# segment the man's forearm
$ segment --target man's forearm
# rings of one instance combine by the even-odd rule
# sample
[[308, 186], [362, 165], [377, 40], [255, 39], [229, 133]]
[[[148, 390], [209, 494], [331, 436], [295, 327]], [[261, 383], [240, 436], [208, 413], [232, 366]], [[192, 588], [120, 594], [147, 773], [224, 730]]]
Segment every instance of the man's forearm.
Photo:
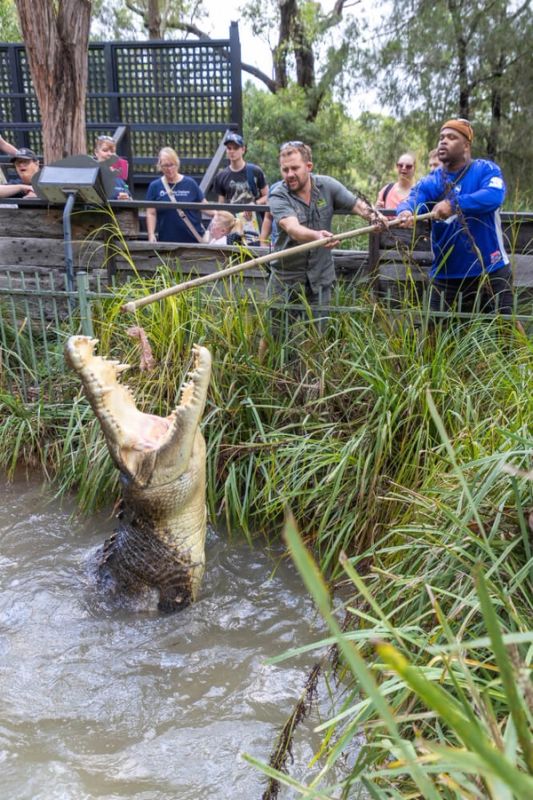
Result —
[[297, 242], [302, 243], [313, 241], [324, 237], [324, 231], [318, 231], [307, 227], [297, 222], [286, 223], [285, 225], [283, 220], [280, 224], [280, 226], [287, 234], [291, 239]]
[[360, 216], [367, 221], [372, 222], [374, 216], [376, 212], [372, 207], [362, 200], [358, 198], [352, 210], [352, 211]]

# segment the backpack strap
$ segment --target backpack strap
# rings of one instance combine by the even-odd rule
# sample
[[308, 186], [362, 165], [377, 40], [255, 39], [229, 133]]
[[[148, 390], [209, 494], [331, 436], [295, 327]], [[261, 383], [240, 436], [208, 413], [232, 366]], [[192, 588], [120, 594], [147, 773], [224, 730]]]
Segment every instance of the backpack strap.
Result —
[[385, 205], [387, 197], [394, 185], [394, 182], [390, 182], [392, 183], [387, 184], [384, 190], [382, 200], [383, 204]]
[[[175, 208], [177, 214], [194, 237], [198, 243], [203, 243], [203, 239], [193, 224], [184, 210], [180, 208]], [[170, 188], [168, 181], [164, 175], [161, 180], [170, 201], [175, 204], [177, 202], [173, 193]]]
[[[260, 191], [258, 186], [257, 177], [256, 173], [254, 172], [253, 165], [249, 163], [246, 163], [246, 176], [247, 182], [254, 199], [254, 202], [256, 202], [260, 196]], [[264, 213], [258, 212], [257, 211], [256, 215], [258, 222], [258, 226], [260, 230], [264, 217]]]
[[255, 200], [260, 195], [259, 188], [258, 188], [256, 176], [253, 169], [253, 165], [249, 163], [246, 163], [246, 179], [251, 192]]

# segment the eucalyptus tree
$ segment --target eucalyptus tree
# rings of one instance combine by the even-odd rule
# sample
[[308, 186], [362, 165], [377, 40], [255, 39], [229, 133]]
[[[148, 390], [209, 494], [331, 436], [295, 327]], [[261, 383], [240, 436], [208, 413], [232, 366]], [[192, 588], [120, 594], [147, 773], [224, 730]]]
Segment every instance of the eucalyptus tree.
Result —
[[117, 0], [111, 2], [107, 0], [94, 0], [94, 28], [102, 35], [119, 39], [128, 36], [148, 35], [149, 40], [159, 40], [175, 36], [179, 32], [185, 32], [201, 37], [205, 34], [196, 26], [206, 16], [202, 4], [202, 0]]
[[396, 0], [392, 0], [387, 27], [380, 30], [372, 61], [381, 67], [380, 91], [382, 99], [400, 115], [416, 112], [427, 127], [430, 137], [434, 137], [438, 123], [451, 114], [469, 118], [474, 121], [478, 137], [478, 151], [496, 159], [502, 159], [516, 170], [523, 164], [525, 152], [532, 156], [530, 131], [533, 120], [533, 69], [531, 55], [533, 48], [533, 18], [530, 0]]
[[336, 89], [340, 94], [353, 84], [355, 78], [354, 65], [357, 53], [358, 27], [357, 18], [353, 9], [364, 4], [359, 0], [336, 0], [330, 10], [325, 10], [322, 3], [303, 0], [249, 0], [242, 13], [251, 23], [253, 33], [268, 42], [272, 53], [273, 77], [258, 76], [273, 94], [295, 83], [305, 92], [307, 108], [307, 120], [312, 121], [316, 118], [324, 101]]
[[41, 115], [44, 159], [50, 161], [69, 155], [86, 152], [85, 109], [88, 69], [87, 56], [92, 0], [16, 0], [21, 29], [32, 79]]

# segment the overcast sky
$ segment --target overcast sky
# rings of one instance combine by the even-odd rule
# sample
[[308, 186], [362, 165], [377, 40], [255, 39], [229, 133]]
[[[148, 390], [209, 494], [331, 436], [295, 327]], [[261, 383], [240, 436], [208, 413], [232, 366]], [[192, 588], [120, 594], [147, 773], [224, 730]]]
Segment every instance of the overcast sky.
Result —
[[235, 0], [204, 0], [204, 6], [209, 12], [209, 17], [201, 24], [202, 28], [207, 28], [209, 33], [215, 37], [225, 38], [229, 35], [230, 23], [236, 20], [239, 24], [239, 31], [241, 43], [241, 52], [243, 61], [257, 67], [270, 75], [272, 62], [268, 45], [264, 42], [253, 36], [245, 20], [241, 18], [240, 7], [242, 3]]

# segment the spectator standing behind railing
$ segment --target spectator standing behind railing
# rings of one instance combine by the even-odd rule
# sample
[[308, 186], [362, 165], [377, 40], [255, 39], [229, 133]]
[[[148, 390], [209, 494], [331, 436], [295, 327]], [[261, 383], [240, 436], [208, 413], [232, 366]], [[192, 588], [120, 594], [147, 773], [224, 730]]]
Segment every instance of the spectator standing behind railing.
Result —
[[441, 166], [441, 163], [438, 156], [438, 148], [433, 148], [430, 152], [428, 156], [428, 162], [429, 172], [433, 172]]
[[[262, 169], [256, 165], [245, 161], [246, 145], [242, 135], [231, 132], [223, 139], [229, 164], [215, 176], [214, 189], [218, 197], [218, 202], [235, 203], [253, 203], [262, 205], [267, 203], [268, 187], [265, 175]], [[262, 222], [262, 214], [259, 219], [255, 212], [245, 211], [238, 214], [238, 218], [242, 219], [245, 238], [249, 244], [256, 244], [259, 239]]]
[[479, 295], [481, 311], [512, 313], [512, 273], [503, 242], [500, 218], [500, 210], [505, 198], [506, 188], [500, 168], [492, 160], [472, 159], [471, 150], [474, 132], [469, 120], [449, 119], [442, 127], [439, 136], [438, 157], [442, 166], [419, 181], [413, 188], [408, 198], [398, 206], [397, 213], [404, 227], [413, 227], [415, 213], [423, 213], [432, 210], [435, 216], [432, 226], [433, 264], [430, 271], [431, 285], [430, 306], [433, 311], [452, 309], [461, 297], [461, 310], [472, 311]]
[[102, 135], [97, 137], [94, 150], [94, 157], [99, 163], [104, 163], [113, 158], [114, 162], [108, 165], [115, 178], [115, 184], [110, 199], [115, 200], [131, 200], [131, 194], [123, 176], [128, 174], [128, 165], [126, 160], [116, 158], [116, 145], [113, 137]]
[[416, 161], [415, 156], [409, 153], [404, 153], [399, 158], [396, 164], [396, 168], [398, 177], [396, 182], [389, 183], [380, 190], [375, 206], [381, 209], [396, 209], [400, 202], [407, 198], [414, 182], [415, 175]]
[[126, 182], [128, 177], [129, 167], [127, 160], [117, 156], [116, 151], [116, 144], [114, 138], [108, 135], [101, 135], [96, 138], [94, 149], [94, 156], [99, 163], [113, 158], [113, 163], [110, 164], [110, 169], [117, 177]]
[[193, 202], [197, 203], [206, 202], [202, 191], [196, 182], [190, 177], [179, 173], [180, 161], [176, 151], [169, 147], [165, 147], [160, 150], [158, 158], [158, 169], [163, 173], [162, 177], [151, 182], [148, 188], [146, 197], [146, 201], [160, 201], [170, 203], [169, 209], [147, 207], [146, 218], [148, 238], [150, 242], [162, 241], [187, 243], [202, 242], [204, 232], [200, 214], [197, 210], [182, 209], [171, 206], [177, 202]]
[[38, 172], [40, 167], [37, 155], [31, 150], [27, 148], [22, 148], [19, 150], [15, 150], [11, 162], [14, 166], [17, 173], [17, 178], [10, 179], [7, 184], [0, 184], [0, 198], [14, 197], [15, 198], [35, 198], [36, 196], [31, 183], [33, 176]]

